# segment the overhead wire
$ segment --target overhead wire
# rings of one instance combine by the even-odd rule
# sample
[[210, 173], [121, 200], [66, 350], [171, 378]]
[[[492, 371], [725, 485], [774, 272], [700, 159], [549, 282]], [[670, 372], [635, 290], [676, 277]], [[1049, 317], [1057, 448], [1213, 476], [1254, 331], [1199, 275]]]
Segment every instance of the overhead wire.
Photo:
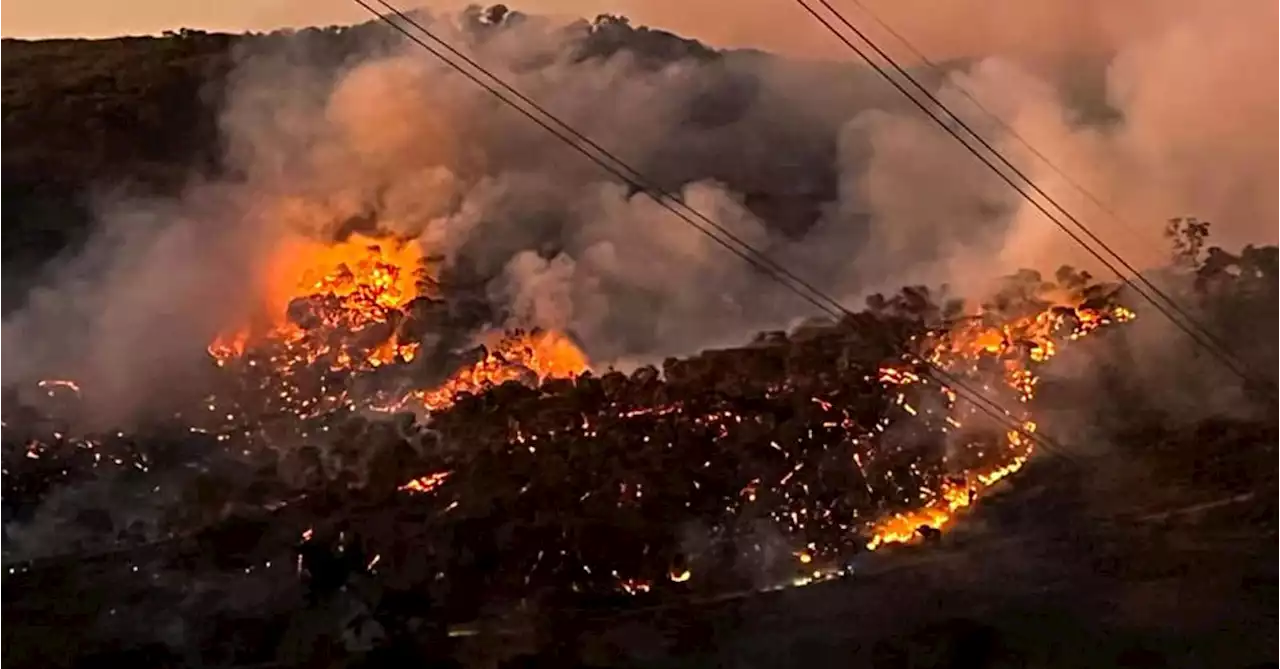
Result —
[[[836, 300], [756, 249], [731, 232], [664, 189], [651, 183], [640, 173], [610, 152], [545, 109], [386, 0], [377, 0], [391, 15], [384, 14], [363, 0], [352, 0], [376, 17], [482, 88], [616, 177], [622, 180], [715, 242], [835, 319], [856, 315]], [[885, 341], [907, 359], [930, 368], [941, 384], [955, 386], [959, 394], [974, 406], [1051, 454], [1071, 460], [1065, 449], [1053, 439], [1013, 418], [1012, 412], [968, 385], [960, 378], [933, 362], [911, 352], [904, 342]], [[476, 74], [459, 65], [405, 26], [392, 20], [392, 14], [493, 82], [487, 84]], [[507, 91], [515, 98], [538, 112], [530, 111], [504, 95], [499, 88]], [[704, 221], [708, 227], [701, 226], [694, 218]], [[712, 230], [720, 232], [725, 238], [718, 237]]]
[[[953, 80], [951, 84], [975, 109], [992, 121], [1048, 168], [1068, 186], [1127, 232], [1132, 240], [1136, 240], [1135, 225], [1123, 217], [1109, 204], [1074, 178], [997, 113], [984, 104], [973, 91], [961, 81]], [[876, 13], [871, 7], [861, 0], [847, 0], [870, 18], [873, 22], [886, 32], [936, 75], [942, 76], [947, 72], [944, 67], [924, 53], [904, 35]], [[1206, 336], [1216, 337], [1212, 329], [1201, 326]], [[1143, 272], [1134, 270], [1134, 274], [1146, 283], [1147, 279]], [[1226, 344], [1215, 338], [1215, 342], [1227, 351]], [[1177, 308], [1171, 298], [1165, 297]]]
[[[945, 119], [914, 95], [869, 54], [854, 43], [805, 0], [794, 0], [807, 12], [975, 157], [983, 163], [1050, 221], [1168, 319], [1175, 326], [1247, 384], [1265, 387], [1274, 398], [1276, 393], [1274, 384], [1267, 380], [1254, 378], [1235, 359], [1222, 342], [1125, 260], [1086, 226], [1058, 203], [942, 102], [861, 30], [848, 21], [828, 0], [816, 0], [904, 78], [923, 94], [925, 98], [948, 116], [950, 121], [961, 128], [1034, 192], [1063, 214], [1080, 232], [1073, 231], [989, 158], [968, 142]], [[1115, 259], [1110, 261], [1087, 243], [1081, 233]], [[1137, 283], [1118, 268], [1116, 263], [1135, 275]], [[1171, 310], [1182, 318], [1175, 317]]]
[[[678, 207], [736, 244], [753, 252], [790, 281], [801, 287], [811, 295], [805, 299], [826, 303], [814, 305], [830, 314], [832, 309], [844, 313], [849, 313], [836, 301], [808, 282], [749, 246], [745, 241], [712, 219], [686, 204], [682, 199], [670, 191], [652, 183], [643, 175], [590, 138], [550, 113], [546, 109], [500, 78], [495, 76], [457, 48], [437, 36], [410, 16], [384, 0], [375, 0], [400, 19], [413, 26], [434, 42], [470, 66], [484, 74], [494, 83], [534, 109], [562, 131], [600, 155], [591, 155], [570, 141], [572, 146], [615, 176], [622, 179], [666, 208]], [[547, 123], [515, 105], [512, 106], [549, 132], [564, 140], [557, 131], [549, 127]], [[472, 81], [486, 88], [490, 88], [466, 72], [454, 66]], [[365, 7], [381, 18], [381, 14], [365, 5], [364, 0], [352, 0]], [[699, 232], [715, 238], [700, 227]], [[422, 45], [439, 57], [431, 47]], [[502, 99], [496, 91], [488, 91]], [[416, 37], [404, 33], [416, 42]], [[725, 244], [716, 238], [717, 243]]]
[[[999, 126], [1069, 186], [1114, 221], [1119, 223], [1132, 233], [1134, 226], [1123, 218], [1109, 205], [1065, 171], [1026, 138], [1008, 122], [982, 102], [962, 81], [954, 80], [950, 83], [973, 107]], [[875, 24], [890, 35], [920, 62], [936, 75], [941, 76], [946, 75], [946, 68], [925, 54], [904, 35], [882, 18], [869, 6], [860, 0], [847, 0], [873, 20]]]
[[[431, 47], [360, 0], [353, 0], [480, 86], [536, 123], [615, 176], [622, 179], [720, 245], [780, 283], [835, 319], [855, 315], [836, 300], [745, 242], [741, 238], [687, 204], [670, 192], [649, 182], [643, 175], [592, 140], [567, 124], [406, 14], [385, 0], [376, 0], [395, 15], [540, 113], [561, 130], [601, 154], [595, 155], [563, 136], [542, 119], [506, 99], [496, 90], [448, 59]], [[956, 385], [970, 394], [966, 399], [1031, 440], [1037, 441], [1037, 435], [1024, 430], [1023, 425], [999, 417], [1011, 419], [1012, 413], [980, 393], [965, 386], [962, 381], [941, 367], [917, 357], [917, 361], [928, 365], [941, 380]], [[682, 209], [731, 240], [737, 247], [697, 224], [675, 207]], [[891, 347], [906, 355], [912, 355], [901, 342], [889, 342]], [[1046, 442], [1045, 451], [1052, 453], [1059, 450]]]

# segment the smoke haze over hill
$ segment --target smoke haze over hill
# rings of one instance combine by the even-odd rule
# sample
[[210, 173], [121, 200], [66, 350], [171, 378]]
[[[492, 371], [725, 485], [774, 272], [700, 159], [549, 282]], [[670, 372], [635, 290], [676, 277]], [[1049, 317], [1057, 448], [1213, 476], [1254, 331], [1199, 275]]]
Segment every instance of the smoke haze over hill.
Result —
[[[444, 279], [480, 287], [505, 324], [554, 328], [574, 333], [594, 362], [623, 366], [731, 342], [814, 315], [808, 305], [413, 46], [376, 34], [341, 68], [317, 64], [314, 48], [286, 41], [242, 48], [219, 113], [224, 153], [221, 175], [193, 182], [177, 198], [112, 200], [101, 208], [101, 226], [80, 257], [56, 265], [54, 279], [4, 322], [4, 345], [12, 354], [5, 383], [58, 370], [100, 386], [125, 413], [192, 373], [221, 324], [256, 311], [272, 253], [297, 235], [331, 237], [362, 227], [411, 236], [442, 261]], [[790, 3], [747, 3], [713, 10], [657, 1], [634, 14], [720, 44], [760, 45], [825, 62], [739, 51], [714, 53], [675, 37], [607, 21], [595, 25], [516, 14], [491, 22], [476, 10], [434, 20], [431, 26], [541, 105], [743, 239], [851, 306], [870, 292], [909, 283], [950, 283], [960, 294], [980, 295], [999, 274], [1025, 267], [1094, 266], [1066, 237], [876, 76], [838, 51], [805, 49], [782, 34], [809, 44], [835, 42]], [[1276, 241], [1276, 7], [1260, 0], [1230, 4], [1186, 0], [1168, 3], [960, 3], [940, 9], [917, 1], [884, 8], [883, 15], [949, 71], [923, 76], [935, 91], [1007, 156], [1137, 266], [1163, 262], [1162, 220], [1188, 214], [1215, 221], [1215, 242], [1228, 246]], [[961, 86], [1129, 223], [1121, 227], [1076, 193], [1004, 129], [973, 109]]]

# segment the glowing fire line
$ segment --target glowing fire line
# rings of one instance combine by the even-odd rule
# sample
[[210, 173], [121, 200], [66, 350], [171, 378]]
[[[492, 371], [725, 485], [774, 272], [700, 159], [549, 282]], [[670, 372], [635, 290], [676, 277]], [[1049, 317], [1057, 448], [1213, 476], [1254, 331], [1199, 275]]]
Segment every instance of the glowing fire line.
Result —
[[[1004, 363], [1004, 382], [1016, 392], [1020, 401], [1026, 403], [1033, 400], [1038, 379], [1033, 367], [1049, 361], [1057, 352], [1052, 336], [1067, 325], [1073, 326], [1066, 338], [1074, 342], [1106, 325], [1131, 321], [1137, 315], [1127, 308], [1116, 306], [1105, 312], [1092, 309], [1078, 308], [1066, 309], [1056, 308], [996, 326], [970, 321], [945, 333], [925, 357], [932, 362], [953, 370], [968, 361], [995, 356]], [[945, 484], [935, 498], [926, 501], [920, 509], [897, 513], [874, 524], [867, 549], [874, 550], [887, 544], [911, 542], [920, 536], [922, 528], [941, 530], [950, 523], [958, 511], [971, 505], [983, 491], [1020, 470], [1031, 455], [1034, 444], [1023, 436], [1033, 434], [1037, 427], [1035, 422], [1024, 416], [1020, 429], [1010, 430], [1005, 435], [1009, 460], [993, 469], [966, 473], [965, 485]], [[887, 385], [903, 386], [922, 382], [922, 378], [911, 370], [885, 366], [880, 372], [880, 380]], [[948, 417], [948, 423], [959, 428], [959, 423]], [[955, 403], [955, 394], [948, 391], [951, 404]], [[904, 405], [904, 409], [914, 414], [910, 406]], [[1025, 356], [1021, 355], [1020, 346], [1025, 349]]]

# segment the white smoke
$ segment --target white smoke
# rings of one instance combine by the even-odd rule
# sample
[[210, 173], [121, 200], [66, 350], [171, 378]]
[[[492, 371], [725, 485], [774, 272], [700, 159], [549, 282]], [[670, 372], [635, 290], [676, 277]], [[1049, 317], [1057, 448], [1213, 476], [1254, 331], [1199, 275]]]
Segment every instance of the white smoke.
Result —
[[[1273, 64], [1275, 7], [1269, 3], [1243, 2], [1227, 8], [1187, 2], [1178, 18], [1161, 13], [1162, 29], [1138, 31], [1132, 42], [1118, 42], [1106, 66], [1103, 110], [1068, 98], [1070, 92], [1035, 74], [1016, 54], [989, 54], [964, 71], [952, 74], [936, 95], [1025, 174], [1130, 263], [1142, 270], [1164, 262], [1167, 248], [1160, 221], [1188, 214], [1217, 222], [1216, 242], [1229, 246], [1276, 241], [1276, 129], [1277, 97]], [[871, 162], [843, 168], [841, 208], [856, 208], [872, 217], [871, 250], [885, 264], [945, 278], [973, 289], [994, 276], [1023, 267], [1050, 269], [1063, 262], [1085, 267], [1105, 278], [1114, 277], [1040, 212], [921, 115], [871, 111], [860, 114], [844, 132], [873, 145]], [[1069, 227], [1071, 221], [1038, 195], [1036, 199]], [[1003, 122], [999, 124], [972, 103], [971, 96]]]

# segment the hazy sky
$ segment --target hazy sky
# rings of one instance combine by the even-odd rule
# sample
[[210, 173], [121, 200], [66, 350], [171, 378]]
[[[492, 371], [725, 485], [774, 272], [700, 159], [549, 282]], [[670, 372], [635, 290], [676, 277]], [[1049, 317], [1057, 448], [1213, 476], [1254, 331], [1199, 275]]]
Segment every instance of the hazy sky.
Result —
[[[183, 27], [228, 32], [357, 23], [371, 19], [368, 11], [349, 0], [227, 0], [211, 1], [133, 0], [8, 0], [1, 4], [0, 32], [5, 37], [41, 38], [48, 37], [106, 37], [122, 35], [154, 34]], [[590, 18], [602, 13], [623, 13], [638, 23], [660, 27], [725, 46], [749, 46], [778, 49], [792, 41], [797, 31], [811, 38], [817, 35], [815, 25], [789, 0], [705, 0], [705, 6], [690, 8], [685, 2], [666, 0], [505, 0], [508, 6], [525, 12]], [[724, 7], [736, 7], [733, 24], [745, 18], [749, 24], [763, 6], [781, 11], [795, 20], [789, 34], [774, 36], [751, 25], [744, 37], [739, 26], [724, 26]], [[492, 5], [500, 0], [388, 0], [399, 8], [427, 7], [442, 11], [456, 10], [469, 4]]]
[[[1157, 27], [1162, 16], [1176, 15], [1178, 7], [1197, 0], [1079, 0], [1072, 2], [1033, 0], [859, 0], [924, 48], [929, 56], [939, 58], [997, 49], [1043, 53], [1060, 51], [1064, 45], [1108, 44], [1116, 34], [1131, 35], [1136, 26]], [[230, 32], [362, 22], [371, 16], [350, 0], [70, 0], [9, 0], [0, 4], [0, 33], [7, 37], [101, 37], [128, 34], [153, 34], [182, 27]], [[817, 56], [845, 55], [843, 48], [792, 0], [505, 0], [514, 9], [534, 13], [589, 17], [604, 13], [621, 13], [641, 24], [655, 26], [719, 46], [739, 46]], [[401, 9], [426, 6], [438, 10], [453, 10], [469, 4], [491, 4], [499, 0], [390, 0]], [[834, 3], [875, 36], [885, 37], [852, 0]]]
[[6, 0], [1, 6], [0, 32], [6, 37], [100, 37], [127, 34], [148, 34], [183, 27], [220, 31], [262, 30], [287, 26], [351, 23], [361, 19], [361, 9], [348, 0], [315, 0], [306, 3], [293, 0], [221, 0], [217, 2], [157, 0], [117, 0], [110, 2], [91, 0]]

